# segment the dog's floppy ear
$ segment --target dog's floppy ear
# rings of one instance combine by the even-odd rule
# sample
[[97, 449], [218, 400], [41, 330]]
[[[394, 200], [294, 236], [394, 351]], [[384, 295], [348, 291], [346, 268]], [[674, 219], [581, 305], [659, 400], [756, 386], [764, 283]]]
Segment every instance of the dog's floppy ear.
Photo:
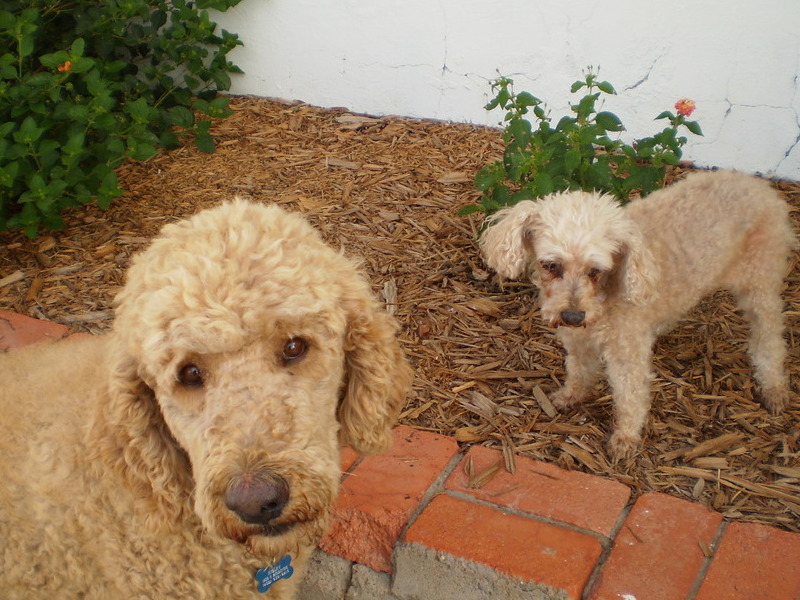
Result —
[[625, 300], [634, 304], [640, 305], [649, 301], [656, 289], [658, 278], [658, 264], [644, 245], [641, 234], [636, 230], [627, 232], [624, 240], [620, 244], [620, 249], [617, 255], [617, 265], [620, 290]]
[[349, 445], [361, 454], [375, 454], [388, 449], [391, 444], [391, 431], [413, 379], [413, 373], [396, 338], [397, 326], [395, 321], [379, 304], [365, 288], [349, 301], [345, 353], [346, 380], [343, 397], [338, 410], [340, 426], [340, 442]]
[[526, 200], [520, 202], [513, 206], [499, 211], [490, 217], [487, 222], [487, 228], [479, 239], [479, 243], [487, 265], [493, 269], [504, 278], [516, 278], [526, 272], [533, 254], [533, 244], [534, 226], [538, 212], [537, 202]]
[[109, 334], [109, 360], [111, 367], [99, 414], [93, 423], [93, 435], [101, 441], [91, 449], [95, 454], [94, 459], [108, 463], [125, 474], [132, 486], [140, 488], [142, 497], [152, 498], [160, 510], [172, 514], [177, 522], [182, 507], [181, 503], [194, 487], [189, 461], [177, 442], [173, 439], [163, 419], [153, 391], [144, 382], [139, 375], [136, 361], [125, 349], [125, 341], [117, 331]]

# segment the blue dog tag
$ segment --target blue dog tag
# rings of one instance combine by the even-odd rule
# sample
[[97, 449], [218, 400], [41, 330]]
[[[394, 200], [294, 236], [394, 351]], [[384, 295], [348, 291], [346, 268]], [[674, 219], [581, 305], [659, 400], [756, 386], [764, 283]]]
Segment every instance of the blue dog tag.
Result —
[[258, 583], [258, 591], [262, 593], [267, 592], [273, 584], [282, 579], [287, 579], [293, 575], [294, 569], [291, 565], [291, 556], [287, 554], [279, 562], [272, 566], [260, 569], [255, 573], [255, 578]]

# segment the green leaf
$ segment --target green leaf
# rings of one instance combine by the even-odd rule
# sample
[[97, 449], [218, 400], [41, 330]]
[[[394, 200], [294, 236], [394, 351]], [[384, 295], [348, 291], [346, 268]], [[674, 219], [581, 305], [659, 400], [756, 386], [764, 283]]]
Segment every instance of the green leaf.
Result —
[[128, 139], [128, 154], [131, 159], [139, 161], [144, 161], [149, 159], [156, 155], [158, 151], [153, 145], [140, 141], [135, 138]]
[[475, 176], [474, 181], [475, 187], [482, 192], [490, 189], [499, 183], [504, 178], [504, 172], [501, 164], [493, 163], [478, 170]]
[[218, 96], [208, 103], [208, 115], [216, 118], [229, 117], [232, 112], [228, 107], [229, 103], [229, 98], [225, 96]]
[[20, 56], [25, 57], [30, 56], [33, 52], [35, 48], [35, 40], [33, 35], [24, 35], [19, 41], [19, 52]]
[[511, 97], [510, 92], [504, 88], [500, 90], [497, 96], [497, 100], [499, 105], [505, 108]]
[[80, 74], [85, 73], [91, 70], [95, 65], [95, 61], [90, 58], [75, 58], [71, 63], [69, 70], [70, 73], [75, 74]]
[[40, 166], [42, 170], [47, 171], [54, 165], [59, 162], [60, 156], [60, 152], [58, 151], [60, 144], [58, 140], [45, 138], [40, 141], [37, 150], [39, 157]]
[[484, 211], [483, 207], [477, 204], [470, 204], [472, 205], [467, 205], [463, 207], [456, 213], [460, 216], [464, 216], [478, 212]]
[[588, 191], [594, 189], [606, 191], [612, 189], [613, 174], [609, 164], [604, 161], [598, 161], [588, 166], [587, 171], [587, 187], [583, 188]]
[[0, 139], [5, 138], [13, 131], [16, 126], [16, 123], [12, 121], [8, 121], [0, 125]]
[[607, 81], [602, 81], [604, 82], [597, 83], [596, 86], [598, 89], [607, 94], [616, 95], [616, 92], [612, 84]]
[[601, 136], [595, 140], [595, 143], [602, 148], [607, 152], [615, 152], [623, 146], [622, 142], [618, 140], [613, 140], [607, 136]]
[[71, 120], [76, 121], [83, 123], [88, 122], [89, 118], [89, 108], [85, 105], [71, 105], [67, 111], [67, 115]]
[[173, 131], [163, 132], [159, 139], [159, 144], [163, 147], [168, 149], [172, 149], [176, 148], [180, 146], [180, 141], [177, 135]]
[[69, 137], [68, 141], [62, 146], [62, 149], [65, 154], [70, 154], [74, 155], [83, 152], [84, 148], [85, 136], [84, 132], [79, 132]]
[[194, 129], [195, 134], [206, 134], [210, 131], [212, 123], [210, 120], [203, 120], [196, 122]]
[[121, 137], [116, 135], [112, 135], [101, 146], [103, 155], [113, 162], [117, 160], [121, 160], [123, 158], [125, 151], [125, 146]]
[[45, 54], [39, 57], [40, 64], [49, 69], [56, 69], [65, 63], [69, 60], [69, 54], [65, 51], [62, 50], [51, 54]]
[[126, 113], [129, 114], [135, 123], [146, 124], [157, 115], [157, 111], [148, 105], [146, 98], [139, 98], [132, 102], [128, 102], [125, 106]]
[[18, 131], [13, 134], [14, 140], [21, 144], [31, 144], [40, 138], [44, 132], [44, 128], [38, 127], [36, 121], [33, 117], [28, 116], [22, 122]]
[[30, 192], [35, 196], [39, 197], [43, 195], [46, 189], [44, 178], [38, 173], [34, 173], [29, 177], [27, 179], [27, 185]]
[[542, 173], [537, 175], [534, 181], [535, 185], [536, 195], [541, 196], [549, 195], [555, 191], [554, 183], [551, 177], [546, 173]]
[[16, 18], [11, 12], [4, 10], [0, 10], [0, 31], [6, 31], [10, 32], [14, 30], [16, 23]]
[[181, 106], [175, 106], [168, 109], [169, 117], [173, 125], [183, 128], [188, 128], [193, 126], [195, 120], [192, 111], [185, 107]]
[[674, 152], [670, 151], [663, 152], [660, 156], [661, 160], [666, 164], [674, 166], [678, 165], [680, 162], [679, 150]]
[[511, 134], [515, 146], [522, 148], [526, 147], [530, 141], [532, 130], [530, 122], [525, 119], [513, 119], [506, 130]]
[[212, 77], [217, 90], [229, 90], [232, 84], [231, 78], [226, 72], [221, 70], [213, 71]]
[[695, 121], [688, 121], [683, 123], [688, 130], [692, 133], [696, 135], [703, 136], [703, 134], [699, 124]]
[[491, 198], [493, 205], [497, 208], [501, 208], [510, 205], [511, 201], [509, 189], [506, 185], [501, 184], [492, 189]]
[[533, 190], [531, 185], [526, 185], [517, 192], [512, 194], [509, 199], [509, 204], [513, 205], [523, 200], [534, 200], [537, 196]]
[[559, 121], [556, 126], [556, 131], [563, 132], [570, 130], [576, 125], [577, 121], [573, 117], [563, 116]]
[[523, 91], [516, 95], [516, 105], [520, 107], [524, 107], [535, 106], [541, 103], [541, 101], [530, 93]]
[[596, 114], [595, 118], [595, 122], [607, 131], [619, 132], [625, 130], [620, 119], [614, 114], [610, 112], [604, 111]]
[[197, 148], [203, 152], [209, 153], [213, 153], [215, 149], [215, 143], [211, 135], [207, 133], [201, 133], [195, 136], [195, 144]]
[[564, 165], [566, 173], [569, 174], [576, 170], [579, 165], [581, 161], [581, 154], [578, 148], [573, 148], [566, 153], [564, 157]]
[[14, 58], [10, 53], [0, 56], [0, 79], [8, 79], [12, 80], [17, 78], [18, 74]]
[[42, 222], [47, 228], [54, 231], [58, 231], [62, 230], [65, 224], [63, 218], [58, 214], [54, 212], [48, 212], [43, 214]]
[[508, 179], [513, 182], [518, 183], [527, 173], [524, 167], [527, 161], [528, 154], [513, 146], [509, 146], [504, 153], [503, 159], [503, 163]]
[[665, 111], [661, 113], [653, 120], [658, 120], [667, 118], [668, 119], [674, 119], [675, 117], [672, 112], [668, 111]]
[[152, 11], [150, 18], [151, 25], [157, 30], [165, 24], [167, 20], [167, 16], [165, 10], [157, 9]]
[[85, 47], [85, 42], [83, 38], [78, 38], [71, 44], [71, 58], [74, 60], [83, 56]]
[[13, 161], [0, 168], [0, 186], [10, 189], [12, 188], [19, 172], [19, 162]]
[[571, 107], [578, 117], [586, 119], [595, 111], [595, 104], [600, 94], [591, 94], [582, 98], [578, 103], [578, 104]]
[[113, 199], [124, 193], [123, 190], [118, 187], [118, 180], [117, 175], [112, 169], [104, 176], [100, 187], [98, 191], [98, 205], [101, 209], [105, 210]]

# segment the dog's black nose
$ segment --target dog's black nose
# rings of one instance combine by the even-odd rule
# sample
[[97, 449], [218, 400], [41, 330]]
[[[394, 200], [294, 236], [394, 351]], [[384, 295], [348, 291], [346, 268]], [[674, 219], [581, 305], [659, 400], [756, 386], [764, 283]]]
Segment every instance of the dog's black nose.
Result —
[[260, 474], [241, 477], [230, 486], [226, 494], [226, 505], [228, 509], [236, 513], [245, 523], [259, 525], [266, 525], [279, 516], [285, 507], [289, 499], [289, 486], [283, 478], [273, 473]]
[[576, 327], [581, 325], [584, 321], [585, 317], [585, 311], [570, 310], [566, 310], [561, 313], [561, 318], [565, 325]]

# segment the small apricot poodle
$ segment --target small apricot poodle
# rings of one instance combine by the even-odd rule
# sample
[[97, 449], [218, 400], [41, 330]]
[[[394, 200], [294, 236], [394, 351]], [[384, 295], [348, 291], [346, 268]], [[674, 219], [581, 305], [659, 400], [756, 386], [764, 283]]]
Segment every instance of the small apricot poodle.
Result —
[[326, 246], [306, 220], [276, 207], [235, 200], [168, 227], [133, 262], [123, 289], [117, 297], [114, 327], [106, 336], [83, 336], [0, 355], [0, 486], [1, 594], [6, 600], [65, 598], [74, 599], [293, 598], [307, 559], [323, 533], [340, 478], [339, 445], [348, 444], [362, 453], [377, 453], [390, 446], [392, 426], [411, 381], [411, 371], [396, 340], [396, 323], [379, 305], [365, 279], [345, 257]]
[[537, 201], [523, 201], [494, 215], [480, 242], [487, 264], [504, 277], [515, 278], [527, 273], [538, 287], [542, 318], [555, 329], [566, 351], [566, 380], [551, 400], [562, 411], [585, 401], [604, 369], [613, 394], [615, 428], [609, 442], [614, 458], [629, 456], [638, 446], [651, 400], [652, 349], [657, 336], [670, 328], [707, 294], [723, 288], [731, 291], [750, 322], [749, 353], [764, 405], [773, 415], [780, 413], [789, 401], [781, 291], [791, 249], [797, 246], [785, 201], [764, 181], [738, 172], [699, 172], [622, 208], [609, 196], [578, 191], [554, 194]]

